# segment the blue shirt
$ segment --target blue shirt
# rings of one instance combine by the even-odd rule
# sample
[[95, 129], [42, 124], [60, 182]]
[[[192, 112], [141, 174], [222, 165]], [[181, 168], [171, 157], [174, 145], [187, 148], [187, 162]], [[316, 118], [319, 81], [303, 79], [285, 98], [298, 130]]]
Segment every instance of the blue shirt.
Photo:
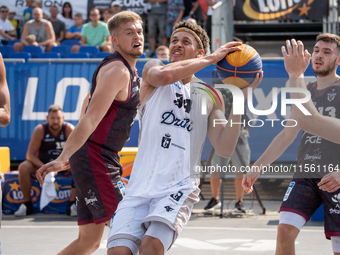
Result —
[[79, 28], [76, 27], [78, 26], [71, 26], [68, 31], [69, 32], [71, 33], [80, 32], [82, 31], [82, 27], [84, 26], [82, 26]]

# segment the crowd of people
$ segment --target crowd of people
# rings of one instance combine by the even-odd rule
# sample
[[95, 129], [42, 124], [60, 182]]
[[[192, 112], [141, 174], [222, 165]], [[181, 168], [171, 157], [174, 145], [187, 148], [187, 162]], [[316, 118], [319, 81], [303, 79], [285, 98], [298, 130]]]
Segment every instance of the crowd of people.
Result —
[[[144, 53], [143, 19], [134, 12], [119, 10], [120, 1], [113, 1], [111, 10], [104, 10], [102, 22], [99, 10], [95, 8], [88, 13], [90, 22], [82, 26], [83, 19], [76, 13], [72, 23], [72, 7], [65, 1], [61, 16], [56, 6], [50, 6], [50, 20], [43, 19], [44, 14], [41, 8], [32, 6], [32, 11], [25, 12], [25, 22], [20, 41], [13, 46], [18, 52], [26, 45], [41, 45], [48, 51], [66, 38], [79, 38], [82, 45], [97, 45], [102, 51], [115, 52], [103, 60], [93, 74], [92, 87], [84, 101], [79, 122], [75, 128], [63, 123], [61, 108], [53, 106], [45, 124], [37, 126], [33, 133], [27, 160], [20, 165], [20, 184], [24, 192], [24, 203], [17, 214], [27, 215], [32, 212], [29, 194], [29, 175], [35, 172], [41, 186], [48, 174], [71, 169], [74, 179], [77, 196], [77, 210], [79, 230], [79, 237], [58, 254], [93, 253], [99, 246], [105, 225], [111, 226], [107, 243], [108, 254], [164, 254], [170, 248], [189, 220], [194, 205], [199, 199], [199, 177], [192, 171], [192, 167], [199, 165], [203, 146], [207, 134], [215, 151], [224, 158], [230, 158], [234, 166], [248, 165], [250, 152], [247, 143], [248, 128], [241, 130], [239, 126], [228, 123], [241, 123], [242, 116], [225, 111], [224, 105], [228, 100], [220, 104], [213, 103], [223, 94], [206, 97], [203, 81], [195, 77], [195, 73], [210, 65], [215, 64], [229, 53], [240, 49], [241, 42], [229, 42], [208, 55], [210, 38], [205, 30], [191, 18], [198, 7], [198, 1], [167, 0], [149, 0], [151, 7], [148, 21], [150, 56], [170, 60], [170, 64], [165, 65], [159, 59], [152, 59], [145, 64], [140, 81], [136, 68], [137, 59]], [[299, 121], [299, 126], [285, 128], [273, 141], [265, 152], [253, 165], [258, 170], [277, 159], [296, 137], [300, 129], [305, 130], [298, 151], [298, 164], [340, 164], [338, 129], [340, 125], [339, 104], [339, 77], [336, 73], [340, 60], [340, 36], [323, 33], [317, 37], [312, 55], [305, 51], [302, 41], [288, 40], [282, 50], [291, 87], [306, 88], [303, 75], [311, 59], [313, 71], [317, 76], [317, 81], [306, 86], [313, 98], [303, 105], [314, 115], [307, 119], [294, 105], [290, 118]], [[336, 207], [340, 187], [339, 174], [328, 171], [321, 175], [311, 176], [304, 172], [295, 175], [285, 196], [280, 211], [276, 254], [295, 254], [294, 243], [301, 229], [322, 202], [326, 208], [325, 234], [332, 242], [334, 254], [340, 254], [340, 230], [339, 217], [328, 209]], [[128, 185], [125, 190], [121, 176], [122, 172], [118, 154], [128, 139], [132, 122], [138, 113], [141, 131], [138, 151]], [[63, 147], [53, 161], [40, 159], [35, 155], [45, 141], [42, 134], [48, 132], [55, 136], [63, 134]], [[241, 183], [247, 192], [251, 192], [260, 171], [254, 171], [247, 174]], [[239, 189], [242, 176], [238, 174], [235, 208], [244, 214], [245, 210], [242, 204], [243, 189]], [[214, 208], [218, 203], [219, 180], [212, 184], [213, 197], [205, 209]], [[1, 31], [2, 41], [10, 40], [17, 35], [11, 30]], [[249, 88], [254, 89], [261, 83], [263, 76], [262, 72], [255, 77]], [[170, 114], [182, 122], [178, 125], [165, 121]], [[9, 11], [3, 5], [0, 9], [2, 23]], [[215, 118], [225, 120], [225, 124], [216, 126], [212, 124]], [[319, 135], [318, 143], [310, 142], [309, 135]], [[221, 158], [215, 158], [214, 164], [227, 164], [226, 160], [220, 163]], [[3, 68], [0, 68], [0, 86], [3, 81]], [[318, 150], [318, 157], [305, 157]], [[59, 117], [55, 123], [50, 118], [53, 114]], [[206, 108], [207, 115], [200, 114], [202, 107]], [[77, 52], [80, 46], [73, 46], [72, 51]], [[207, 1], [208, 5], [214, 5], [217, 1]], [[242, 93], [247, 96], [248, 90], [243, 88]], [[165, 14], [167, 22], [160, 22]], [[206, 106], [202, 102], [201, 97], [206, 98]], [[156, 48], [158, 37], [161, 43]], [[301, 96], [292, 94], [296, 99]]]
[[[93, 8], [89, 13], [88, 17], [84, 17], [79, 13], [74, 13], [70, 2], [64, 2], [62, 6], [61, 10], [55, 5], [50, 6], [49, 12], [45, 14], [42, 10], [42, 2], [38, 0], [26, 0], [27, 7], [23, 13], [23, 20], [14, 20], [15, 11], [8, 9], [5, 5], [1, 6], [0, 35], [1, 44], [6, 45], [11, 40], [19, 41], [14, 46], [14, 52], [21, 52], [23, 47], [29, 45], [42, 46], [43, 52], [49, 52], [51, 48], [59, 45], [65, 40], [75, 39], [79, 40], [79, 44], [74, 45], [71, 52], [75, 53], [79, 51], [79, 47], [87, 45], [94, 46], [98, 46], [100, 51], [105, 52], [113, 52], [114, 48], [110, 39], [107, 24], [111, 17], [122, 10], [121, 2], [115, 0], [111, 2], [111, 7], [104, 10]], [[157, 46], [168, 46], [173, 26], [182, 20], [191, 20], [191, 22], [197, 22], [194, 18], [200, 8], [199, 1], [195, 0], [184, 1], [182, 0], [148, 0], [149, 5], [148, 14], [141, 19], [148, 25], [144, 29], [148, 36], [149, 47], [146, 51], [148, 57], [155, 57]], [[212, 5], [215, 1], [208, 1], [207, 4]]]

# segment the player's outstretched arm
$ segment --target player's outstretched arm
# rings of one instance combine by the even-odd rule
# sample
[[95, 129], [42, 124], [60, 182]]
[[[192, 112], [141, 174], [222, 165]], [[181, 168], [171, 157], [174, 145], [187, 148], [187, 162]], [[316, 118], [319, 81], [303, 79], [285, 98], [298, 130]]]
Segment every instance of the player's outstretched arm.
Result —
[[[310, 115], [305, 115], [299, 110], [296, 111], [296, 119], [298, 122], [301, 129], [310, 133], [321, 137], [328, 140], [336, 143], [340, 143], [340, 137], [338, 134], [340, 127], [340, 119], [330, 117], [321, 115], [317, 110], [311, 100], [310, 100], [302, 105], [312, 114]], [[283, 45], [282, 50], [284, 59], [285, 67], [290, 78], [289, 83], [290, 87], [306, 89], [304, 77], [304, 73], [308, 66], [310, 61], [310, 55], [307, 50], [304, 50], [303, 42], [299, 41], [296, 42], [294, 39], [290, 41], [288, 39], [286, 42], [287, 51]], [[291, 98], [300, 99], [306, 96], [302, 93], [290, 93]], [[294, 104], [293, 108], [298, 109]]]
[[160, 60], [152, 60], [147, 63], [144, 68], [142, 76], [144, 81], [146, 78], [146, 82], [152, 86], [156, 87], [168, 85], [183, 79], [192, 75], [204, 68], [212, 64], [215, 64], [229, 53], [234, 51], [241, 50], [239, 47], [242, 43], [238, 42], [230, 42], [220, 47], [213, 53], [207, 56], [203, 56], [205, 51], [201, 50], [201, 56], [194, 58], [181, 61], [174, 62], [167, 65], [159, 65]]
[[2, 56], [0, 53], [0, 126], [5, 127], [9, 124], [10, 120], [10, 97], [7, 83], [6, 78], [6, 72]]
[[[114, 100], [125, 101], [128, 96], [130, 74], [128, 70], [122, 62], [117, 61], [102, 67], [97, 77], [97, 85], [92, 97], [87, 111], [73, 131], [67, 140], [64, 148], [61, 154], [56, 160], [44, 165], [37, 171], [36, 175], [41, 185], [43, 184], [46, 175], [51, 172], [58, 172], [64, 169], [67, 164], [67, 160], [85, 143], [88, 138], [94, 131], [99, 123], [105, 115]], [[111, 78], [115, 76], [115, 80]]]
[[[233, 154], [239, 136], [240, 130], [240, 124], [242, 115], [234, 115], [232, 109], [228, 121], [226, 121], [224, 111], [225, 107], [223, 101], [223, 105], [218, 104], [213, 106], [213, 108], [209, 115], [208, 124], [208, 135], [211, 142], [215, 150], [220, 156], [228, 158]], [[256, 75], [255, 79], [249, 87], [254, 90], [261, 82], [263, 77], [263, 72]], [[242, 90], [245, 98], [247, 97], [247, 93], [248, 89], [246, 88]], [[216, 98], [217, 102], [219, 100]]]
[[[242, 182], [243, 187], [247, 193], [251, 193], [253, 189], [253, 185], [256, 180], [260, 174], [261, 170], [265, 167], [272, 163], [278, 158], [282, 155], [282, 154], [289, 146], [294, 140], [299, 132], [300, 128], [297, 126], [293, 127], [287, 127], [282, 130], [273, 140], [265, 151], [260, 157], [253, 165], [250, 172], [245, 175]], [[295, 114], [293, 109], [291, 116], [290, 114], [289, 119], [295, 119]], [[291, 126], [296, 123], [291, 123], [288, 121], [286, 126]]]

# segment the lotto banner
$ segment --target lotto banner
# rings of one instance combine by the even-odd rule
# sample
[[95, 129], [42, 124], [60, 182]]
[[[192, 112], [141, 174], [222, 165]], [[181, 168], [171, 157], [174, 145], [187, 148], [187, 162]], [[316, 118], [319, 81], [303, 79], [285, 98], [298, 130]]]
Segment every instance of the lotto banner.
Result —
[[260, 0], [237, 0], [234, 9], [234, 20], [271, 20], [280, 19], [288, 17], [294, 20], [304, 19], [313, 20], [322, 20], [323, 15], [328, 15], [329, 7], [329, 1], [303, 0]]
[[[122, 10], [127, 10], [135, 12], [139, 14], [139, 15], [146, 14], [148, 10], [148, 1], [146, 0], [118, 0], [120, 1]], [[88, 0], [88, 13], [93, 7], [97, 8], [102, 11], [106, 9], [106, 8], [110, 8], [111, 4], [114, 0]]]
[[[20, 188], [18, 177], [18, 171], [12, 171], [4, 174], [3, 205], [3, 214], [13, 214], [19, 207], [22, 202], [23, 204], [23, 196], [22, 192]], [[71, 191], [72, 175], [66, 176], [59, 174], [55, 178], [55, 186], [57, 193], [57, 197], [48, 204], [43, 210], [44, 213], [57, 213], [64, 214], [70, 197]], [[35, 213], [40, 212], [40, 204], [41, 188], [38, 181], [36, 179], [32, 179], [31, 199]]]

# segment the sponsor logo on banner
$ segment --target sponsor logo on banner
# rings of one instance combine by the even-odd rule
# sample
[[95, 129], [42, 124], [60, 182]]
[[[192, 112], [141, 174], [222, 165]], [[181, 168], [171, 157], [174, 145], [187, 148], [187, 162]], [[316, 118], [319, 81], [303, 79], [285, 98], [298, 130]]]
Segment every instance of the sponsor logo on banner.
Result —
[[[17, 203], [22, 203], [24, 202], [23, 198], [24, 199], [22, 191], [20, 190], [20, 186], [18, 182], [14, 181], [13, 183], [9, 183], [10, 189], [10, 190], [6, 195], [7, 202], [19, 204]], [[37, 201], [39, 196], [40, 196], [40, 190], [39, 188], [32, 185], [31, 190], [31, 198], [32, 202], [33, 202]]]
[[322, 15], [328, 15], [328, 1], [302, 0], [287, 1], [257, 0], [237, 0], [236, 3], [234, 15], [236, 20], [270, 20], [283, 18], [284, 16], [288, 16], [291, 18], [296, 20], [301, 19], [306, 19], [317, 20], [322, 19]]

